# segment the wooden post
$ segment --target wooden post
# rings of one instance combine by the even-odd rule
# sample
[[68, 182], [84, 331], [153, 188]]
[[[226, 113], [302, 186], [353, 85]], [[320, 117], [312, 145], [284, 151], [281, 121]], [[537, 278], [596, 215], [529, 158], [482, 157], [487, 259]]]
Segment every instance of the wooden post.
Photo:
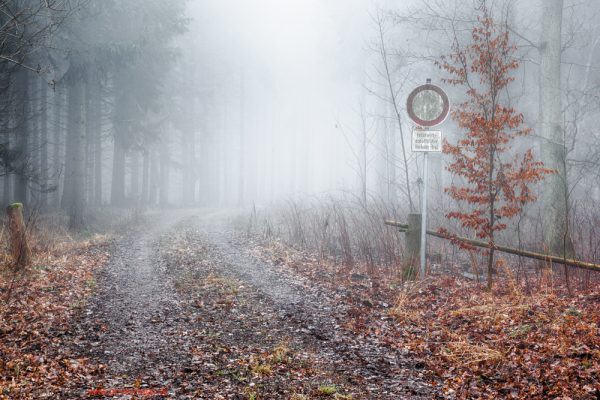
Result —
[[415, 278], [419, 269], [420, 261], [421, 235], [421, 226], [422, 218], [421, 214], [415, 213], [411, 213], [409, 216], [408, 230], [405, 231], [405, 249], [403, 271], [403, 275], [410, 280]]
[[15, 263], [16, 267], [23, 267], [31, 263], [30, 253], [26, 241], [25, 232], [22, 214], [22, 203], [15, 203], [7, 207], [7, 212], [9, 219], [9, 227], [12, 243], [12, 249], [15, 259]]

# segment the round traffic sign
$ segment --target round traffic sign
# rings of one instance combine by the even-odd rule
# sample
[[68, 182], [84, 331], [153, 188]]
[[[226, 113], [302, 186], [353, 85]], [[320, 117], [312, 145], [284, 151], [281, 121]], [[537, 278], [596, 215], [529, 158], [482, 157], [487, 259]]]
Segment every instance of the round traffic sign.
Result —
[[436, 126], [445, 120], [450, 110], [448, 95], [439, 87], [431, 84], [425, 84], [414, 89], [409, 95], [407, 101], [407, 110], [410, 117], [415, 123], [421, 126], [428, 127]]

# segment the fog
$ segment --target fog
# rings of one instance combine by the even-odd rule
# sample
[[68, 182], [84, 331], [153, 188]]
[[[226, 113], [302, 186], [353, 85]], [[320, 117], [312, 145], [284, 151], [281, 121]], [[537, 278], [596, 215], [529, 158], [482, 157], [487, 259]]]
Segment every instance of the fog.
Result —
[[[276, 2], [211, 1], [191, 3], [188, 14], [192, 20], [189, 33], [181, 38], [179, 45], [187, 55], [203, 66], [206, 59], [212, 60], [207, 85], [213, 97], [214, 112], [225, 120], [214, 123], [213, 129], [223, 129], [224, 123], [228, 127], [223, 136], [227, 136], [230, 152], [227, 163], [234, 173], [239, 173], [240, 129], [244, 134], [244, 198], [249, 201], [273, 201], [297, 193], [311, 194], [336, 188], [352, 187], [356, 179], [348, 146], [342, 127], [356, 123], [356, 110], [363, 83], [363, 71], [366, 64], [364, 33], [370, 30], [369, 1], [341, 3], [312, 1]], [[239, 197], [239, 180], [233, 177], [222, 182], [227, 188], [221, 187], [218, 201], [235, 202]], [[216, 193], [208, 196], [216, 199]]]
[[[484, 132], [492, 136], [502, 131], [515, 136], [495, 161], [499, 167], [488, 176], [499, 184], [496, 191], [510, 197], [504, 174], [507, 160], [530, 153], [532, 162], [542, 161], [550, 172], [525, 184], [533, 197], [501, 217], [515, 225], [527, 218], [563, 230], [578, 216], [574, 210], [598, 200], [598, 71], [600, 34], [594, 21], [599, 11], [598, 3], [555, 0], [548, 2], [458, 0], [370, 1], [236, 1], [133, 0], [52, 4], [32, 0], [3, 3], [4, 16], [2, 72], [2, 197], [5, 204], [16, 202], [51, 210], [62, 209], [70, 213], [72, 228], [85, 227], [85, 216], [96, 207], [261, 206], [266, 208], [295, 199], [351, 196], [365, 207], [375, 203], [397, 218], [422, 209], [423, 153], [410, 151], [412, 130], [418, 127], [407, 115], [407, 95], [429, 78], [448, 94], [452, 112], [438, 128], [451, 146], [478, 132], [466, 110], [473, 106], [488, 117], [485, 101], [469, 103], [478, 92], [518, 120]], [[456, 210], [473, 210], [472, 198], [454, 199], [443, 191], [475, 184], [456, 161], [464, 142], [453, 155], [449, 149], [429, 155], [430, 226], [437, 228]], [[482, 52], [475, 38], [490, 17], [489, 38], [507, 38], [505, 53], [499, 53], [507, 84], [493, 82], [472, 64]], [[469, 64], [463, 81], [451, 81], [459, 63]], [[468, 162], [485, 160], [486, 152], [481, 152]], [[498, 198], [500, 206], [514, 203]]]

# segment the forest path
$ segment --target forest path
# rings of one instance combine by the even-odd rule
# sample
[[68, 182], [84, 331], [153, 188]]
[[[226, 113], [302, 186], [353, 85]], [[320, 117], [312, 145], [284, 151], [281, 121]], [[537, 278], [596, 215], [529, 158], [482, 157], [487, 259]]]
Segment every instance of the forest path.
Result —
[[[166, 272], [166, 267], [160, 251], [160, 237], [189, 214], [189, 211], [177, 211], [156, 216], [131, 235], [111, 246], [112, 259], [101, 273], [100, 282], [101, 291], [93, 299], [86, 311], [87, 315], [81, 326], [90, 344], [89, 353], [94, 360], [106, 364], [117, 377], [109, 384], [121, 390], [127, 380], [124, 376], [130, 376], [139, 373], [154, 375], [161, 369], [165, 362], [174, 363], [182, 361], [186, 347], [178, 347], [167, 334], [173, 326], [185, 318], [178, 296], [173, 287], [172, 278]], [[123, 378], [123, 382], [119, 382], [118, 375]]]
[[[435, 391], [418, 377], [411, 360], [383, 350], [379, 341], [348, 340], [339, 328], [347, 314], [339, 305], [340, 293], [335, 291], [326, 294], [260, 260], [249, 252], [252, 243], [228, 229], [228, 220], [236, 214], [230, 210], [178, 210], [156, 216], [135, 233], [113, 245], [112, 258], [100, 277], [101, 289], [87, 308], [87, 317], [79, 324], [88, 343], [86, 356], [108, 366], [106, 376], [95, 383], [96, 387], [120, 389], [130, 388], [168, 390], [169, 398], [251, 398], [252, 393], [267, 398], [290, 398], [290, 393], [318, 394], [318, 385], [326, 381], [357, 398], [431, 398]], [[303, 371], [259, 374], [251, 364], [284, 341], [302, 361], [310, 360], [312, 379], [305, 378]], [[216, 291], [209, 291], [215, 276], [226, 283]], [[186, 294], [176, 289], [190, 284], [197, 285]], [[281, 368], [292, 368], [305, 362], [290, 363]], [[245, 373], [236, 362], [249, 367]], [[256, 349], [254, 357], [244, 361]]]

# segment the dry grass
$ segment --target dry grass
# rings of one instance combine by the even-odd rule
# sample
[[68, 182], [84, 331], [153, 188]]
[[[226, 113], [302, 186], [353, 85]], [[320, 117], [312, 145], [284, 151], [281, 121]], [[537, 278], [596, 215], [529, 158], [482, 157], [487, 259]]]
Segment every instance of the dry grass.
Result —
[[271, 365], [265, 364], [257, 364], [257, 365], [253, 367], [252, 372], [256, 374], [269, 376], [273, 373]]
[[454, 364], [463, 365], [461, 366], [487, 361], [501, 361], [504, 357], [503, 353], [484, 344], [473, 344], [463, 337], [450, 331], [446, 330], [446, 334], [454, 339], [454, 340], [445, 343], [444, 351], [442, 355], [451, 360]]
[[427, 280], [410, 283], [404, 285], [401, 291], [398, 295], [394, 306], [390, 309], [389, 314], [396, 317], [398, 323], [408, 324], [420, 326], [423, 321], [422, 319], [420, 310], [412, 306], [412, 300], [429, 285], [430, 281]]
[[303, 394], [300, 394], [296, 393], [292, 395], [291, 400], [308, 400], [309, 398], [309, 397]]
[[218, 277], [212, 274], [198, 281], [198, 285], [210, 288], [214, 288], [218, 289], [221, 294], [231, 295], [236, 294], [240, 292], [239, 287], [240, 283], [228, 278]]
[[65, 225], [64, 215], [60, 213], [48, 213], [41, 215], [24, 216], [27, 246], [31, 255], [31, 261], [30, 265], [15, 270], [13, 252], [12, 254], [10, 232], [8, 228], [8, 220], [6, 216], [0, 217], [0, 274], [8, 274], [15, 278], [22, 278], [33, 277], [40, 272], [57, 265], [66, 264], [68, 260], [68, 252], [77, 247], [85, 248], [91, 241], [107, 243], [113, 239], [113, 234], [94, 234], [88, 231], [80, 233], [69, 232]]

